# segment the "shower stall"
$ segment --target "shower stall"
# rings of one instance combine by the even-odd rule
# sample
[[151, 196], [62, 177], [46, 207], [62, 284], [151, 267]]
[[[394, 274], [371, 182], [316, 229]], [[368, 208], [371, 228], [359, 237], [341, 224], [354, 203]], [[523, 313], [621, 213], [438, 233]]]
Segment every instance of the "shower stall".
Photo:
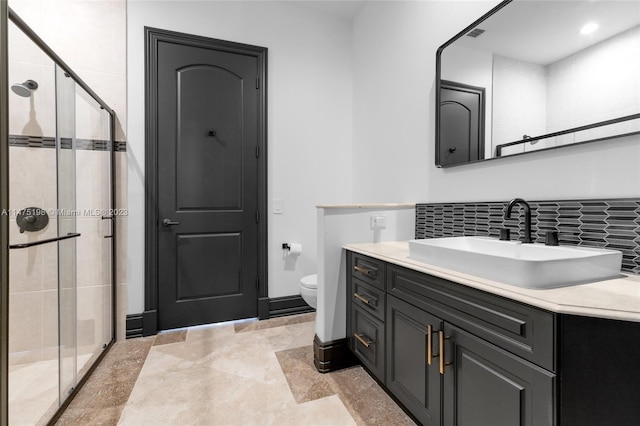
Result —
[[0, 152], [2, 217], [2, 339], [1, 424], [47, 424], [54, 420], [114, 341], [114, 240], [116, 212], [113, 207], [114, 113], [19, 16], [8, 9], [0, 11], [0, 39], [5, 57], [0, 59], [2, 67], [2, 116], [0, 120], [3, 146]]

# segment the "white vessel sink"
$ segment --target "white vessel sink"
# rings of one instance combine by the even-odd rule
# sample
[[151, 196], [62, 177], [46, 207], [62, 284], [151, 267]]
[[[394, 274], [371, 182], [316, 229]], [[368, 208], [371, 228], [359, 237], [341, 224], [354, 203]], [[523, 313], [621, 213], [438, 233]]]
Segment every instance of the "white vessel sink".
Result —
[[409, 241], [410, 258], [428, 264], [520, 287], [535, 288], [545, 288], [558, 287], [618, 277], [621, 269], [622, 253], [614, 250], [566, 246], [547, 246], [540, 244], [523, 244], [517, 241], [503, 241], [488, 237], [452, 237]]

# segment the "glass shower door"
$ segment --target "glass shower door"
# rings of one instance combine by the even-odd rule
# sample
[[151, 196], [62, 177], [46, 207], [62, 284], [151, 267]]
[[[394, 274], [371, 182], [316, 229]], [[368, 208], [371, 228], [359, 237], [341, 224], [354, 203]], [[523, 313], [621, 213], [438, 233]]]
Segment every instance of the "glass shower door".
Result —
[[113, 340], [114, 319], [113, 250], [114, 216], [112, 210], [113, 111], [14, 13], [10, 27], [9, 79], [15, 87], [9, 98], [9, 215], [9, 297], [8, 346], [9, 362], [8, 393], [9, 425], [48, 424], [87, 376]]
[[76, 314], [77, 377], [80, 381], [88, 369], [107, 346], [112, 337], [112, 273], [111, 264], [112, 254], [113, 212], [111, 212], [111, 128], [110, 115], [85, 91], [76, 84], [75, 99], [75, 148], [76, 212], [76, 231], [82, 235], [77, 239], [76, 268], [77, 273]]
[[[57, 216], [55, 212], [57, 205], [55, 101], [55, 63], [12, 23], [10, 23], [8, 56], [10, 65], [8, 78], [11, 84], [32, 80], [39, 87], [29, 93], [10, 92], [8, 101], [10, 122], [9, 136], [9, 245], [9, 311], [8, 331], [9, 375], [8, 379], [9, 425], [41, 424], [56, 411], [59, 405], [59, 311]], [[20, 214], [36, 208], [43, 210], [48, 216], [36, 215], [41, 218], [48, 218], [48, 223], [40, 222], [42, 226], [30, 227], [22, 226], [28, 217]]]
[[[56, 138], [57, 180], [57, 214], [58, 236], [77, 235], [76, 193], [76, 154], [77, 144], [75, 134], [76, 125], [75, 114], [75, 97], [76, 85], [73, 79], [68, 77], [63, 69], [56, 65], [55, 73], [56, 85]], [[77, 242], [80, 237], [63, 240], [58, 243], [59, 330], [59, 386], [60, 404], [73, 390], [77, 382], [77, 334], [76, 330], [77, 280]]]
[[111, 340], [113, 335], [112, 306], [112, 238], [114, 217], [111, 208], [111, 117], [89, 94], [66, 75], [62, 68], [56, 67], [57, 113], [57, 139], [58, 227], [59, 235], [78, 235], [78, 237], [60, 241], [58, 257], [59, 303], [60, 316], [59, 325], [60, 353], [60, 395], [61, 403], [71, 393]]

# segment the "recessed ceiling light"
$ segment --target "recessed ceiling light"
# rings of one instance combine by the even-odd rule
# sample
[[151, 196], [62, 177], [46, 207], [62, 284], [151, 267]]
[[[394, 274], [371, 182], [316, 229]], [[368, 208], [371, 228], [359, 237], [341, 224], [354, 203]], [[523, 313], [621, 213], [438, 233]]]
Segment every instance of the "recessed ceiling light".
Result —
[[582, 27], [580, 31], [581, 34], [584, 35], [590, 34], [594, 32], [599, 28], [599, 24], [598, 24], [594, 22], [589, 22]]

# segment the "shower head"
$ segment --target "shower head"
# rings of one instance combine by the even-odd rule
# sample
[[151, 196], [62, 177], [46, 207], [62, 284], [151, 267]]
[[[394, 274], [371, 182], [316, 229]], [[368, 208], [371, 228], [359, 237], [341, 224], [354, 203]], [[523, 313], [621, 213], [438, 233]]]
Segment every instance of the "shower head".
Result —
[[27, 80], [23, 83], [17, 83], [12, 85], [11, 88], [13, 92], [22, 97], [30, 97], [33, 91], [35, 91], [38, 87], [38, 83], [33, 80]]

